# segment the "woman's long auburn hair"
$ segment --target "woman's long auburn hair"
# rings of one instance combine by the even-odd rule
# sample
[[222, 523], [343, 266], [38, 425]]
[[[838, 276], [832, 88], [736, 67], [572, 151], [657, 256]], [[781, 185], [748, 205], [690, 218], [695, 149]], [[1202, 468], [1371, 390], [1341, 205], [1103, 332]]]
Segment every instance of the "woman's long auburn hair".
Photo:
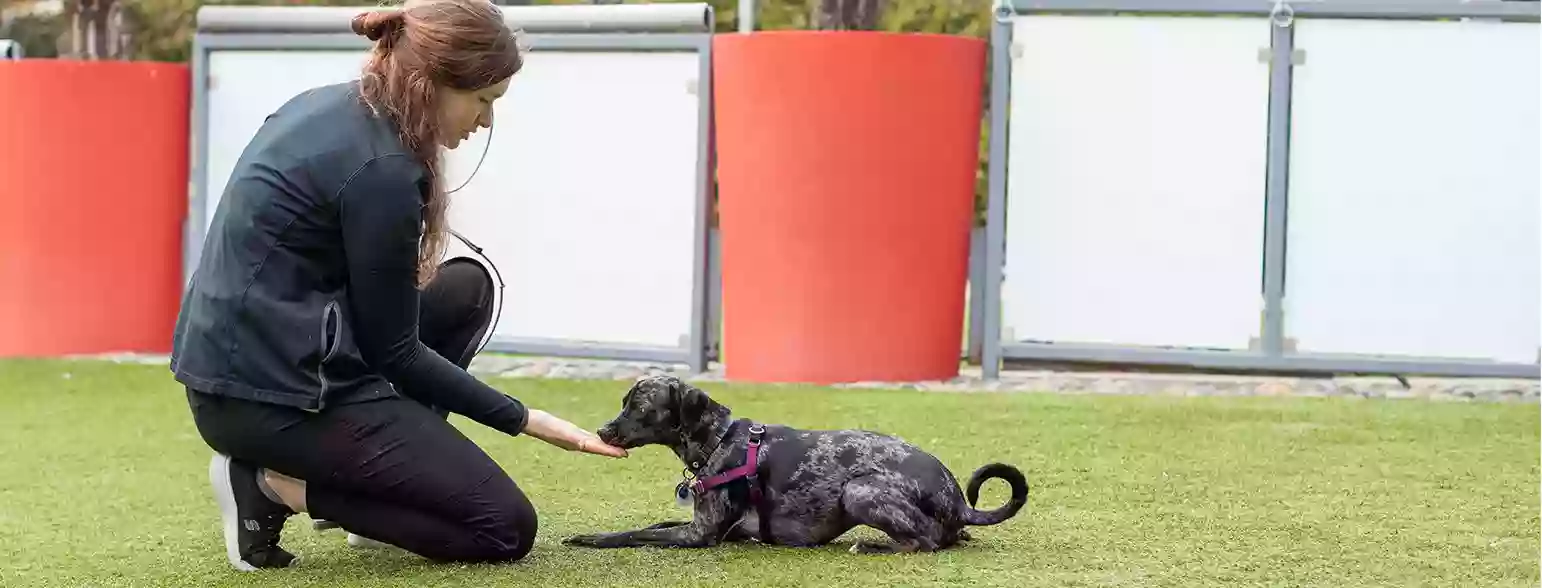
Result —
[[434, 277], [446, 245], [448, 199], [442, 180], [438, 106], [439, 94], [444, 88], [471, 91], [491, 86], [519, 72], [524, 61], [513, 30], [506, 25], [499, 7], [486, 0], [408, 0], [402, 7], [364, 12], [352, 19], [352, 30], [376, 43], [358, 81], [363, 99], [376, 114], [392, 120], [404, 145], [418, 158], [429, 174], [429, 187], [424, 195], [423, 234], [418, 260], [417, 282], [421, 286]]

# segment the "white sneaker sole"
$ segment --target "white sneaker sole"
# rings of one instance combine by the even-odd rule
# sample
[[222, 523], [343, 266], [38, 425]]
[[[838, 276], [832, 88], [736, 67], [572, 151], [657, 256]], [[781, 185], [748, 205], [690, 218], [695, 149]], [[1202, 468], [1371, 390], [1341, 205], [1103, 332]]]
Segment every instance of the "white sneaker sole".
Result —
[[216, 452], [209, 465], [209, 477], [221, 515], [227, 557], [232, 566], [239, 571], [248, 572], [257, 571], [256, 567], [244, 561], [239, 552], [239, 541], [240, 523], [230, 476], [230, 457]]
[[352, 533], [349, 533], [347, 537], [347, 544], [352, 547], [366, 549], [394, 550], [399, 548], [392, 545]]
[[[400, 549], [392, 545], [349, 532], [346, 535], [346, 542], [350, 547], [365, 549], [381, 549], [385, 550]], [[323, 533], [335, 529], [341, 529], [341, 526], [331, 522], [324, 524], [319, 522], [312, 525], [316, 530]]]

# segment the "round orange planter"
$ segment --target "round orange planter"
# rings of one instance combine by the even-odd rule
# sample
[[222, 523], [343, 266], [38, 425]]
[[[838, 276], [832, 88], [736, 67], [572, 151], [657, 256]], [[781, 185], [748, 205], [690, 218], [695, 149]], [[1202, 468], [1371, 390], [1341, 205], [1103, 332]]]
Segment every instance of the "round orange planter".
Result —
[[0, 62], [0, 203], [0, 356], [42, 356], [112, 352], [168, 352], [181, 292], [181, 236], [188, 189], [189, 70], [182, 64], [38, 59]]
[[869, 380], [908, 381], [951, 378], [959, 372], [969, 240], [982, 109], [981, 98], [987, 45], [983, 40], [953, 36], [867, 32], [792, 31], [717, 36], [712, 53], [723, 287], [723, 355], [727, 377], [734, 380], [827, 383]]

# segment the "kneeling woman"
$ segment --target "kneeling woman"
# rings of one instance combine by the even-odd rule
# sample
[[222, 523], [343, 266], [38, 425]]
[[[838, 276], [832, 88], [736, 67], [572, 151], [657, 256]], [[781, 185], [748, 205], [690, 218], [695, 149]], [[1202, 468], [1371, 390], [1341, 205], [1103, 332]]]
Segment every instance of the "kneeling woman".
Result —
[[353, 22], [354, 31], [376, 42], [371, 57], [357, 81], [314, 88], [295, 96], [267, 119], [237, 162], [219, 206], [176, 325], [171, 371], [184, 384], [196, 428], [215, 453], [209, 471], [223, 519], [227, 555], [238, 570], [289, 566], [297, 559], [278, 545], [285, 520], [299, 511], [330, 521], [356, 534], [443, 561], [514, 561], [529, 553], [537, 530], [536, 512], [514, 481], [491, 458], [444, 419], [451, 411], [509, 435], [527, 434], [562, 448], [613, 457], [627, 455], [568, 422], [525, 405], [477, 380], [466, 370], [490, 322], [492, 282], [475, 264], [439, 264], [448, 229], [439, 149], [453, 148], [476, 129], [492, 126], [492, 108], [522, 65], [522, 55], [498, 8], [485, 0], [410, 0], [403, 8], [360, 14]]

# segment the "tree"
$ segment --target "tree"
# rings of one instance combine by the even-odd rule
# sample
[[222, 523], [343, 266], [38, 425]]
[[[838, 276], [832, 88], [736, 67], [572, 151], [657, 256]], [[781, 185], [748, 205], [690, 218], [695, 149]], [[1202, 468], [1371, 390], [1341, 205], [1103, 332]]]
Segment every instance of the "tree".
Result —
[[879, 28], [883, 12], [887, 4], [887, 0], [820, 0], [813, 20], [818, 30], [875, 30]]
[[124, 57], [129, 50], [128, 32], [124, 25], [123, 6], [119, 0], [66, 0], [62, 17], [66, 25], [62, 46], [68, 48], [60, 50], [62, 56], [81, 59], [116, 59]]
[[134, 59], [181, 62], [187, 60], [191, 53], [191, 44], [195, 30], [197, 9], [204, 3], [200, 0], [120, 0], [126, 3], [126, 14], [129, 25], [134, 32], [130, 56]]
[[191, 56], [191, 45], [196, 29], [196, 14], [199, 8], [206, 4], [310, 6], [364, 6], [379, 3], [375, 0], [362, 1], [358, 0], [118, 0], [126, 6], [124, 13], [128, 28], [133, 32], [127, 57], [135, 59], [182, 62]]
[[[14, 14], [5, 18], [0, 24], [0, 38], [9, 39], [20, 44], [26, 56], [32, 58], [46, 58], [57, 57], [59, 53], [58, 43], [65, 30], [63, 21], [58, 15], [38, 14]], [[10, 0], [0, 0], [3, 3]]]

